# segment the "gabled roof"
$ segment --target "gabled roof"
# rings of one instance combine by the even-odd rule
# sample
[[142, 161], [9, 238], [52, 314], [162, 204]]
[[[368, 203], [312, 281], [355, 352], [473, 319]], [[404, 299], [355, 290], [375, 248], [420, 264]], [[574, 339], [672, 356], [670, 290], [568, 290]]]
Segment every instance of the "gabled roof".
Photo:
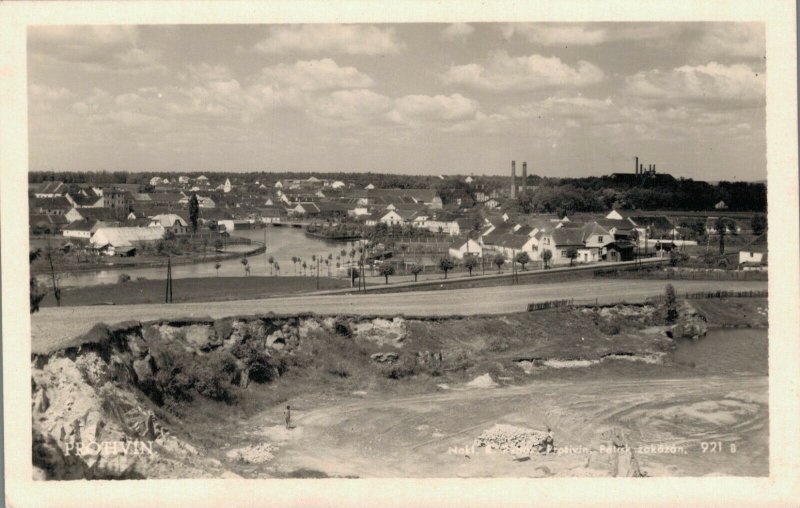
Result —
[[128, 246], [136, 242], [153, 241], [163, 238], [165, 231], [164, 227], [159, 226], [154, 227], [128, 227], [112, 228], [102, 227], [97, 230], [92, 238], [91, 243], [96, 246], [101, 247], [109, 244], [115, 247], [120, 246]]
[[63, 195], [51, 198], [30, 198], [30, 203], [29, 201], [30, 208], [51, 209], [57, 209], [68, 210], [72, 208], [71, 204]]
[[618, 230], [631, 230], [635, 228], [635, 225], [628, 219], [624, 219], [620, 220], [616, 219], [607, 219], [603, 218], [595, 221], [603, 227], [609, 230], [612, 228], [616, 228]]
[[584, 225], [582, 229], [582, 241], [586, 241], [589, 237], [594, 235], [611, 236], [610, 232], [602, 226], [597, 222], [593, 222]]
[[499, 235], [496, 241], [493, 245], [514, 249], [522, 249], [526, 243], [528, 243], [531, 239], [528, 235], [508, 234], [502, 234], [504, 235]]
[[189, 223], [177, 214], [171, 213], [173, 214], [161, 214], [151, 217], [151, 220], [160, 224], [165, 227], [174, 227], [176, 224], [183, 227], [187, 227]]
[[63, 225], [68, 224], [68, 220], [62, 215], [34, 214], [29, 214], [29, 222], [31, 226], [36, 226], [41, 224], [56, 225]]
[[80, 208], [76, 210], [84, 220], [100, 220], [108, 222], [116, 220], [115, 214], [113, 210], [109, 208], [104, 208], [98, 207], [96, 208]]
[[101, 221], [95, 220], [80, 220], [72, 223], [62, 228], [66, 231], [92, 231], [92, 229], [100, 223], [100, 225], [105, 224]]
[[43, 194], [62, 194], [66, 193], [68, 189], [63, 182], [59, 181], [50, 181], [46, 182], [42, 182], [41, 187], [35, 192]]
[[550, 234], [553, 239], [553, 241], [557, 247], [568, 246], [583, 246], [583, 229], [569, 228], [559, 228], [552, 231]]

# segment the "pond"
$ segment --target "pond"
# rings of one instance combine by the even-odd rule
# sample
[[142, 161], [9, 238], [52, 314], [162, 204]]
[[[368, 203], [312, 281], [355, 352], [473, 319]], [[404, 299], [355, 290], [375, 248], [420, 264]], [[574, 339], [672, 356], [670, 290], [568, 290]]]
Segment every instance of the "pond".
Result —
[[[337, 274], [335, 268], [336, 258], [343, 249], [349, 252], [352, 242], [324, 240], [307, 236], [302, 229], [285, 227], [268, 227], [263, 229], [245, 230], [236, 230], [232, 235], [262, 242], [266, 241], [267, 253], [248, 257], [250, 269], [253, 276], [271, 275], [273, 272], [268, 262], [270, 255], [279, 265], [281, 275], [292, 275], [300, 272], [302, 263], [293, 264], [291, 258], [296, 256], [305, 261], [310, 269], [313, 254], [325, 258], [330, 254], [334, 257], [330, 263], [331, 275], [343, 275], [344, 268]], [[73, 273], [63, 279], [61, 283], [62, 287], [73, 287], [115, 283], [122, 272], [127, 273], [131, 278], [166, 279], [166, 267], [144, 267], [139, 268], [111, 269]], [[214, 262], [207, 262], [172, 266], [172, 278], [182, 278], [220, 276], [241, 276], [246, 273], [239, 257], [222, 261], [219, 270], [215, 269]], [[328, 275], [328, 270], [324, 263], [320, 265], [320, 275]], [[46, 276], [40, 276], [40, 280], [47, 283]], [[342, 265], [346, 259], [341, 259]]]

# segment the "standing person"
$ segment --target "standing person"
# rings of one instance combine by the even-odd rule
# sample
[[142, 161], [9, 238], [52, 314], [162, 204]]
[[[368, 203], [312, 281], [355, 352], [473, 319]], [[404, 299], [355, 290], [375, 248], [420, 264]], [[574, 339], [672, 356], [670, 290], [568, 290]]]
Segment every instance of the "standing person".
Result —
[[547, 429], [547, 436], [545, 439], [545, 453], [549, 454], [554, 452], [554, 433], [549, 426]]
[[286, 429], [289, 430], [291, 429], [290, 423], [291, 421], [291, 410], [290, 405], [287, 405], [285, 410], [284, 413]]

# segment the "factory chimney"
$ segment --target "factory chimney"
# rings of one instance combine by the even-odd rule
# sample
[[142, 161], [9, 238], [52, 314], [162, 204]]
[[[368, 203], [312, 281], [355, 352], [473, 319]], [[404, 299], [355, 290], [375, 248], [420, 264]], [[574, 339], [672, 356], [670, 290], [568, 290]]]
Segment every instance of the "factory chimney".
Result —
[[635, 156], [635, 174], [639, 175], [639, 160], [638, 156]]
[[522, 176], [523, 180], [522, 185], [522, 190], [525, 191], [527, 190], [527, 175], [528, 177], [527, 170], [527, 162], [523, 162], [522, 171]]
[[511, 186], [510, 199], [516, 199], [516, 165], [515, 160], [512, 160], [511, 167]]

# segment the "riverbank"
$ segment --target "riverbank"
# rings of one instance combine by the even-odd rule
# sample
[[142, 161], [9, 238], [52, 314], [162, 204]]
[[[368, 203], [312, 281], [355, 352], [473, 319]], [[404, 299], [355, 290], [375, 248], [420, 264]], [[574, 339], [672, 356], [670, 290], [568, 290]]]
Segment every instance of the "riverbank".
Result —
[[[301, 277], [291, 276], [269, 277], [245, 276], [241, 277], [205, 277], [173, 279], [173, 303], [206, 302], [216, 302], [265, 298], [281, 295], [289, 295], [320, 290], [331, 290], [351, 287], [349, 280], [324, 277], [320, 277], [318, 289], [315, 277]], [[124, 283], [109, 284], [81, 287], [67, 287], [62, 289], [61, 307], [107, 305], [150, 304], [159, 304], [164, 302], [166, 280], [131, 280]], [[56, 303], [51, 291], [47, 293], [40, 307], [54, 307]]]
[[[92, 263], [68, 264], [61, 264], [57, 267], [58, 273], [78, 273], [95, 272], [111, 270], [129, 270], [133, 269], [166, 267], [168, 263], [168, 256], [126, 257], [102, 257], [108, 261]], [[254, 256], [261, 254], [266, 251], [266, 247], [258, 242], [251, 242], [258, 246], [254, 248], [206, 254], [178, 255], [169, 257], [169, 261], [172, 266], [188, 265], [215, 262]], [[35, 276], [44, 276], [49, 275], [48, 269], [39, 264], [31, 268], [31, 274]], [[245, 247], [244, 243], [239, 246]]]

